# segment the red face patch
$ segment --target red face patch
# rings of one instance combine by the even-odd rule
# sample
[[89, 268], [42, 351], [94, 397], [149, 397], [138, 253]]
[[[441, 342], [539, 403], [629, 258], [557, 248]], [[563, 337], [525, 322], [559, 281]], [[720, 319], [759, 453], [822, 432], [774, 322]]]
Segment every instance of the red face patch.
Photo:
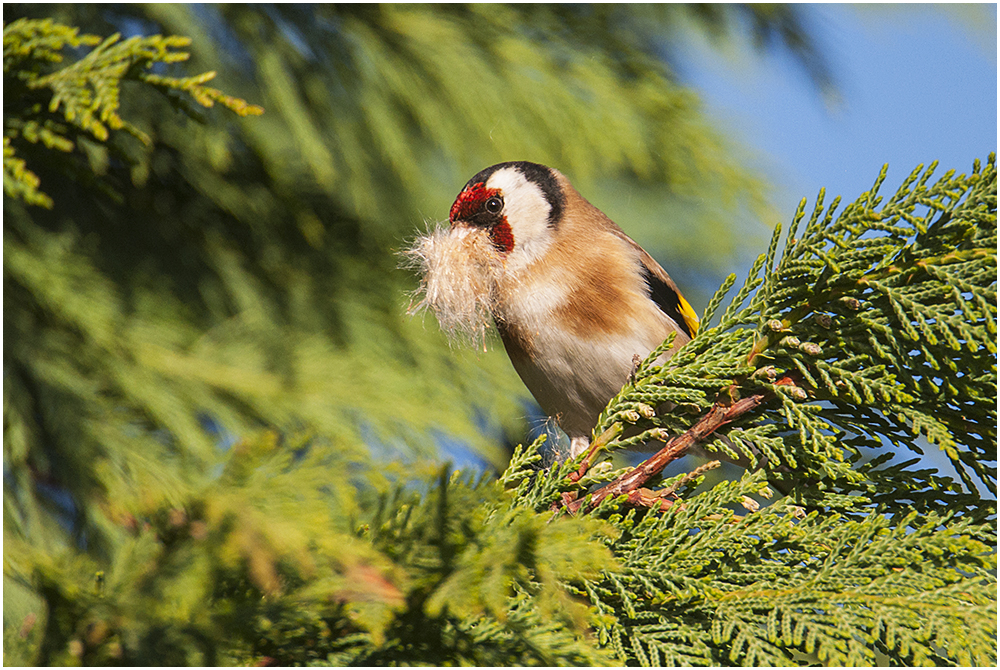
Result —
[[[449, 220], [453, 225], [459, 221], [471, 221], [475, 216], [484, 212], [485, 204], [492, 196], [500, 197], [500, 189], [494, 188], [486, 188], [485, 184], [481, 182], [467, 188], [460, 193], [450, 209]], [[514, 247], [514, 240], [511, 228], [505, 217], [500, 217], [498, 222], [490, 226], [489, 231], [490, 237], [495, 247], [503, 253], [509, 253]]]
[[514, 249], [514, 240], [511, 228], [505, 217], [504, 219], [490, 230], [490, 234], [491, 240], [496, 248], [503, 253], [508, 253]]
[[484, 183], [477, 183], [472, 186], [467, 188], [460, 193], [453, 204], [450, 211], [449, 219], [452, 224], [459, 220], [470, 218], [481, 211], [487, 199], [493, 196], [499, 195], [500, 192], [497, 188], [487, 189]]

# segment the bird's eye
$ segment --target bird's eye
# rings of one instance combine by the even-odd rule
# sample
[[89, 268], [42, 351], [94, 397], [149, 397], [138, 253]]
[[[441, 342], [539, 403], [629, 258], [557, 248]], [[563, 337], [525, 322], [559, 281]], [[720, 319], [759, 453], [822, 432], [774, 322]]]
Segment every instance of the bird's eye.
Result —
[[503, 206], [503, 202], [501, 198], [493, 196], [495, 197], [491, 197], [486, 201], [485, 206], [486, 211], [492, 214], [498, 214], [502, 210]]

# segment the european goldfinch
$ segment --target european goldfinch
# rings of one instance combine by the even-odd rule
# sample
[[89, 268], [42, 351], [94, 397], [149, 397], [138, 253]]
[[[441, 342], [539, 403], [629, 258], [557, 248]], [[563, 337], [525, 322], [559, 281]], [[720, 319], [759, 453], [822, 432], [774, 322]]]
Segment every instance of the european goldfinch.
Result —
[[663, 356], [663, 361], [696, 334], [699, 319], [664, 269], [609, 218], [585, 199], [559, 171], [539, 164], [521, 161], [500, 163], [477, 173], [462, 189], [451, 208], [448, 228], [440, 227], [420, 237], [409, 251], [423, 275], [420, 306], [429, 306], [446, 333], [483, 338], [492, 321], [519, 376], [547, 415], [554, 418], [571, 439], [571, 457], [585, 451], [600, 412], [627, 381], [636, 355], [644, 358], [674, 332], [674, 347]]

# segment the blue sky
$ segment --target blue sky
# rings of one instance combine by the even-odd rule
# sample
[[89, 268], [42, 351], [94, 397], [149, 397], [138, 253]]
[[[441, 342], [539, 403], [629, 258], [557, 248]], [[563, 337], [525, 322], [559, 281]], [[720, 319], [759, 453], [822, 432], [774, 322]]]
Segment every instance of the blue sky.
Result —
[[[679, 67], [682, 80], [699, 91], [710, 115], [737, 140], [755, 152], [759, 165], [775, 186], [774, 201], [786, 222], [803, 196], [812, 203], [820, 187], [826, 187], [828, 198], [839, 194], [849, 201], [869, 188], [885, 162], [891, 165], [884, 189], [894, 188], [920, 163], [940, 162], [939, 174], [950, 168], [967, 173], [974, 159], [997, 149], [997, 5], [861, 5], [823, 4], [802, 7], [837, 83], [838, 99], [828, 101], [808, 79], [802, 68], [783, 49], [761, 54], [737, 44], [724, 53], [694, 38], [684, 47]], [[754, 254], [740, 260], [748, 265]]]

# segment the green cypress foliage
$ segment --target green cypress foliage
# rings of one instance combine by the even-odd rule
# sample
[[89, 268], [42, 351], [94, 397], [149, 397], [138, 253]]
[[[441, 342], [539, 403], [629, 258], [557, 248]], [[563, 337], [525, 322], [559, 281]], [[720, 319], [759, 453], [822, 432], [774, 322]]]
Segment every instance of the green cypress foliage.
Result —
[[[218, 102], [240, 115], [260, 115], [263, 109], [204, 85], [216, 76], [214, 72], [183, 78], [158, 75], [148, 71], [157, 63], [168, 64], [187, 60], [190, 55], [180, 49], [190, 44], [190, 38], [171, 36], [135, 37], [122, 41], [118, 33], [103, 40], [95, 35], [79, 35], [79, 30], [47, 20], [35, 21], [21, 18], [5, 26], [3, 35], [4, 55], [5, 95], [16, 99], [21, 112], [4, 120], [4, 187], [6, 195], [23, 199], [27, 203], [52, 208], [52, 199], [39, 189], [38, 177], [25, 167], [24, 161], [16, 156], [13, 143], [20, 140], [67, 152], [74, 150], [73, 136], [82, 133], [102, 142], [109, 138], [109, 130], [124, 130], [148, 146], [153, 142], [146, 133], [119, 115], [121, 86], [124, 79], [138, 81], [166, 92], [182, 91], [206, 108]], [[84, 58], [48, 73], [42, 71], [42, 63], [63, 63], [63, 49], [93, 46]], [[48, 98], [48, 105], [34, 101]]]
[[[436, 13], [420, 7], [326, 8], [310, 23], [285, 6], [270, 15], [227, 6], [214, 26], [252, 47], [267, 114], [238, 120], [199, 108], [213, 103], [250, 117], [258, 108], [205, 85], [210, 76], [170, 77], [188, 42], [179, 37], [100, 38], [50, 20], [11, 21], [4, 30], [4, 655], [9, 664], [462, 664], [495, 665], [996, 663], [995, 497], [996, 173], [994, 157], [964, 175], [919, 170], [887, 200], [875, 188], [846, 207], [800, 208], [783, 243], [779, 233], [723, 311], [734, 276], [708, 305], [703, 332], [661, 369], [646, 361], [602, 416], [594, 461], [541, 468], [540, 442], [517, 450], [502, 476], [475, 479], [418, 457], [435, 429], [468, 437], [496, 462], [469, 415], [477, 403], [510, 417], [518, 387], [502, 358], [449, 352], [435, 333], [403, 318], [402, 277], [389, 250], [414, 223], [401, 213], [454, 194], [427, 191], [420, 165], [435, 154], [475, 155], [448, 183], [488, 163], [482, 138], [495, 129], [466, 96], [472, 86], [516, 91], [510, 123], [529, 129], [522, 147], [547, 146], [542, 160], [585, 173], [598, 170], [585, 156], [629, 151], [612, 159], [679, 188], [744, 195], [756, 182], [725, 160], [724, 146], [701, 125], [689, 95], [664, 79], [633, 30], [614, 31], [603, 53], [552, 28], [570, 22], [573, 36], [607, 34], [607, 25], [641, 27], [672, 10], [460, 8]], [[707, 467], [618, 489], [609, 454], [643, 440], [683, 435], [718, 411], [730, 413], [704, 446], [720, 452], [754, 447], [767, 464], [735, 481], [703, 487]], [[138, 16], [213, 45], [185, 7], [152, 6]], [[543, 135], [531, 118], [561, 108], [587, 139], [571, 148]], [[941, 448], [960, 480], [891, 456]], [[523, 90], [528, 34], [544, 36], [545, 64]], [[317, 75], [316, 61], [365, 65], [351, 77], [329, 67], [345, 93]], [[587, 135], [601, 109], [634, 119]], [[220, 79], [255, 100], [219, 52]], [[589, 106], [559, 102], [566, 76]], [[94, 33], [108, 34], [85, 6], [73, 6]], [[568, 56], [575, 48], [593, 57], [587, 69]], [[393, 458], [373, 461], [368, 452], [380, 444]], [[774, 499], [771, 483], [791, 493]]]
[[[608, 449], [685, 432], [714, 406], [735, 407], [742, 398], [761, 397], [762, 403], [718, 430], [706, 447], [725, 452], [753, 447], [768, 460], [764, 469], [679, 500], [675, 493], [687, 474], [663, 482], [660, 492], [602, 497], [603, 486], [627, 472], [592, 471], [572, 486], [574, 464], [540, 476], [516, 456], [506, 480], [521, 482], [517, 494], [540, 511], [568, 507], [608, 520], [619, 533], [611, 545], [621, 567], [581, 591], [606, 619], [597, 631], [622, 660], [646, 665], [787, 665], [809, 658], [831, 665], [921, 664], [993, 665], [996, 659], [995, 503], [982, 497], [996, 493], [996, 167], [994, 154], [967, 175], [950, 171], [932, 182], [933, 168], [918, 168], [889, 199], [878, 195], [885, 172], [871, 189], [836, 215], [839, 199], [824, 209], [821, 195], [807, 222], [802, 202], [779, 255], [779, 230], [715, 326], [703, 330], [660, 369], [653, 353], [603, 414], [594, 438]], [[890, 459], [901, 451], [919, 452], [929, 444], [944, 451], [964, 484]], [[771, 498], [766, 476], [792, 488], [792, 494], [758, 510], [760, 497]], [[641, 423], [639, 437], [622, 437], [622, 423]], [[649, 409], [669, 400], [673, 411], [657, 418]], [[733, 277], [711, 302], [708, 313], [722, 304]]]

